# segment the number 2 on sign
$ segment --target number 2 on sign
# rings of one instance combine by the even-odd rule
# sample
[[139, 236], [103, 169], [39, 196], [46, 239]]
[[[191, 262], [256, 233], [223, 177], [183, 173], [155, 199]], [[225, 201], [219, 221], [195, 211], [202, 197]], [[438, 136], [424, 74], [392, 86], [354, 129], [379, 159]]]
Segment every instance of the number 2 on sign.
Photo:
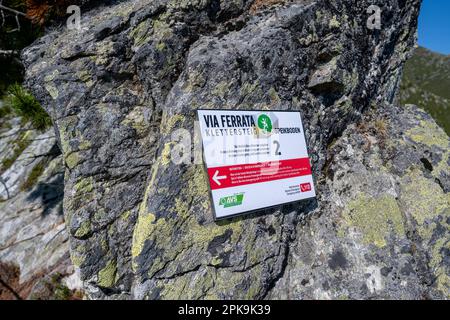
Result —
[[276, 149], [275, 154], [276, 156], [280, 156], [281, 154], [280, 149], [280, 145], [279, 141], [276, 140], [272, 143], [275, 144], [277, 146]]

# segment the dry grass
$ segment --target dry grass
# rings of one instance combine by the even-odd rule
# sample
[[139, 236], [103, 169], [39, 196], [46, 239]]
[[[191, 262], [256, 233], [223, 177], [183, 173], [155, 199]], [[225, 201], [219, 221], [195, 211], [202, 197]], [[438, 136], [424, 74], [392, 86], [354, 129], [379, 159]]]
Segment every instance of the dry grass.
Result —
[[363, 147], [364, 152], [369, 152], [372, 146], [373, 141], [376, 141], [380, 148], [384, 149], [386, 145], [386, 141], [388, 137], [388, 124], [386, 119], [382, 118], [377, 118], [379, 119], [367, 121], [367, 118], [364, 122], [364, 120], [357, 124], [356, 128], [357, 132], [363, 136], [366, 141], [365, 145]]
[[255, 0], [251, 6], [250, 8], [250, 12], [251, 14], [255, 14], [259, 11], [263, 9], [267, 8], [273, 5], [285, 3], [287, 1], [285, 0]]

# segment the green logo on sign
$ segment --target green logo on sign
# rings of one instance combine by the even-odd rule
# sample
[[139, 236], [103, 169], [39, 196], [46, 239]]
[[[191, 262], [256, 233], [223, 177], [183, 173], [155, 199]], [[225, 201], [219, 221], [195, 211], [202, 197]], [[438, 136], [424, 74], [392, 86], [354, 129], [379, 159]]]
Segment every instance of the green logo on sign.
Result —
[[263, 129], [266, 133], [270, 133], [272, 130], [272, 122], [270, 118], [270, 117], [265, 114], [263, 114], [258, 117], [258, 126], [262, 131]]
[[220, 199], [220, 200], [219, 204], [225, 208], [227, 208], [242, 205], [243, 201], [244, 194], [236, 194], [238, 195], [228, 196]]

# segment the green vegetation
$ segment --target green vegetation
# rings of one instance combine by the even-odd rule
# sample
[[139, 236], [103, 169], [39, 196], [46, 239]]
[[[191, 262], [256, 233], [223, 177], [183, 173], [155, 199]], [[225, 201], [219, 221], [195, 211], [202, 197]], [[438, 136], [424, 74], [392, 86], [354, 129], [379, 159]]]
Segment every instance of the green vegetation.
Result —
[[[43, 131], [52, 125], [50, 117], [41, 106], [37, 100], [19, 84], [14, 84], [9, 87], [0, 107], [0, 127], [6, 128], [9, 123], [7, 119], [14, 115], [21, 117], [23, 124], [31, 124], [32, 127], [27, 129], [35, 129]], [[31, 143], [29, 130], [24, 130], [15, 141], [11, 142], [11, 147], [12, 151], [4, 158], [0, 161], [0, 175], [10, 168], [23, 152]], [[38, 163], [32, 170], [29, 176], [20, 189], [25, 190], [34, 185], [39, 177], [45, 169], [45, 163]]]
[[66, 286], [60, 283], [56, 283], [55, 285], [54, 298], [56, 300], [72, 300], [73, 292]]
[[14, 113], [21, 117], [25, 123], [30, 122], [35, 129], [43, 131], [49, 127], [50, 127], [52, 123], [50, 117], [35, 98], [19, 84], [12, 84], [8, 89], [8, 93], [5, 100], [6, 105], [12, 109]]
[[67, 287], [62, 281], [64, 277], [61, 273], [55, 273], [50, 276], [43, 279], [41, 283], [41, 288], [36, 292], [32, 293], [28, 299], [33, 300], [78, 300], [82, 299], [83, 295], [82, 293], [76, 290], [72, 290]]
[[2, 119], [6, 117], [12, 113], [12, 111], [10, 107], [11, 106], [5, 105], [0, 105], [0, 119]]
[[450, 134], [450, 56], [447, 56], [432, 52], [424, 48], [418, 48], [413, 56], [406, 64], [401, 87], [400, 98], [402, 104], [414, 104], [426, 110], [447, 133]]
[[37, 182], [39, 178], [42, 174], [44, 171], [46, 167], [46, 161], [42, 161], [40, 162], [34, 166], [27, 178], [23, 183], [21, 186], [21, 190], [23, 191], [31, 189]]

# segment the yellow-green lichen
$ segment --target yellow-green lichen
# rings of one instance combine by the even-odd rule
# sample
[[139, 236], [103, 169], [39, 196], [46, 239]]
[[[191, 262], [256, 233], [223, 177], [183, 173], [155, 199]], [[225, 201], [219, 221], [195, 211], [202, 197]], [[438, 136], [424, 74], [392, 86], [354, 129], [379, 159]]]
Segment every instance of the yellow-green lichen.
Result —
[[[356, 199], [348, 203], [343, 213], [344, 222], [342, 228], [355, 227], [362, 235], [364, 244], [373, 244], [379, 247], [386, 247], [386, 237], [393, 232], [400, 236], [404, 236], [405, 233], [402, 214], [398, 205], [394, 197], [386, 195], [376, 198], [371, 198], [366, 195], [360, 194]], [[344, 233], [342, 230], [338, 233], [341, 235]]]
[[213, 271], [206, 269], [194, 275], [188, 274], [181, 277], [177, 277], [165, 285], [160, 294], [162, 298], [167, 300], [182, 299], [198, 299], [207, 292], [214, 286], [214, 282], [215, 278]]
[[57, 99], [59, 95], [59, 93], [56, 87], [52, 85], [48, 84], [47, 85], [46, 83], [45, 88], [50, 95], [53, 99]]
[[75, 168], [80, 162], [81, 160], [79, 155], [78, 152], [73, 152], [66, 156], [65, 161], [68, 168], [71, 169]]
[[76, 73], [77, 77], [78, 75], [79, 80], [83, 82], [88, 87], [92, 87], [94, 83], [92, 76], [87, 70], [81, 70]]
[[137, 257], [141, 253], [144, 246], [145, 241], [149, 238], [155, 226], [155, 218], [154, 214], [148, 213], [144, 214], [140, 214], [137, 221], [133, 234], [132, 253], [132, 257]]
[[[162, 268], [167, 261], [172, 260], [176, 258], [182, 260], [183, 254], [191, 254], [192, 250], [205, 252], [209, 243], [216, 237], [224, 234], [227, 229], [231, 229], [232, 233], [230, 243], [236, 243], [237, 239], [242, 235], [242, 221], [235, 221], [231, 223], [223, 225], [219, 225], [214, 223], [199, 224], [196, 215], [192, 210], [197, 210], [198, 206], [205, 207], [204, 202], [208, 200], [207, 186], [203, 179], [197, 177], [198, 171], [201, 170], [201, 166], [192, 166], [182, 180], [189, 181], [188, 187], [184, 189], [180, 196], [175, 199], [173, 205], [165, 209], [165, 211], [175, 214], [176, 218], [172, 219], [164, 218], [155, 219], [154, 215], [150, 215], [146, 213], [145, 206], [142, 206], [134, 234], [132, 253], [134, 257], [138, 256], [142, 251], [146, 240], [150, 240], [154, 242], [157, 247], [164, 248], [164, 255], [161, 256], [154, 260], [148, 271], [148, 275], [153, 275], [156, 271]], [[181, 241], [172, 243], [164, 241], [164, 239], [171, 239], [175, 228], [180, 235]], [[177, 230], [174, 224], [178, 221], [183, 221], [183, 228]]]
[[94, 222], [101, 223], [106, 216], [106, 213], [104, 208], [98, 208], [94, 214], [93, 219]]
[[165, 144], [163, 150], [161, 154], [161, 164], [164, 166], [169, 165], [171, 161], [171, 151], [174, 144], [173, 142], [170, 142]]
[[189, 73], [189, 77], [186, 83], [186, 85], [182, 89], [186, 92], [192, 92], [195, 88], [200, 87], [206, 82], [205, 78], [202, 73], [198, 70], [193, 70]]
[[240, 95], [244, 97], [247, 96], [254, 94], [256, 96], [262, 95], [262, 91], [260, 85], [258, 81], [257, 81], [253, 83], [249, 83], [247, 82], [242, 85], [240, 91]]
[[167, 39], [171, 37], [173, 33], [172, 29], [170, 27], [165, 21], [160, 20], [157, 20], [153, 21], [153, 30], [156, 38], [163, 39]]
[[81, 254], [76, 252], [71, 251], [70, 254], [71, 260], [73, 264], [75, 267], [79, 267], [84, 263], [85, 259], [84, 255]]
[[109, 248], [109, 247], [108, 243], [106, 239], [102, 239], [100, 242], [102, 250], [105, 252], [108, 252]]
[[78, 117], [74, 115], [75, 116], [69, 116], [64, 118], [59, 121], [59, 129], [60, 133], [62, 150], [63, 154], [69, 154], [71, 151], [70, 140], [75, 137], [75, 131], [74, 129], [78, 121]]
[[157, 175], [159, 168], [159, 163], [158, 161], [152, 166], [151, 173], [151, 178], [149, 183], [144, 193], [144, 196], [142, 201], [139, 207], [139, 215], [147, 213], [146, 207], [147, 209], [148, 198], [151, 191]]
[[316, 21], [321, 21], [322, 17], [323, 17], [323, 13], [321, 11], [317, 10], [316, 11], [315, 13], [316, 17]]
[[[445, 269], [446, 265], [443, 262], [444, 256], [444, 252], [450, 250], [450, 240], [445, 236], [441, 237], [443, 238], [438, 239], [434, 245], [433, 244], [431, 255], [431, 259], [429, 265], [436, 275], [438, 279], [437, 284], [439, 290], [446, 292], [448, 296], [450, 292], [449, 290], [450, 286], [450, 279]], [[446, 225], [448, 231], [449, 225]], [[446, 291], [443, 290], [445, 287]]]
[[117, 270], [117, 266], [115, 261], [109, 261], [103, 269], [98, 272], [98, 285], [101, 287], [111, 287], [115, 284]]
[[[353, 88], [357, 87], [360, 82], [359, 79], [359, 74], [356, 68], [355, 69], [354, 67], [353, 72], [345, 72], [343, 77], [344, 85], [347, 88]], [[349, 104], [352, 106], [352, 100], [351, 100], [346, 97]]]
[[315, 31], [311, 30], [311, 33], [307, 36], [303, 38], [298, 38], [298, 41], [301, 45], [308, 46], [319, 41], [319, 37]]
[[449, 139], [445, 132], [440, 128], [434, 122], [421, 120], [419, 125], [409, 130], [405, 133], [407, 137], [417, 143], [432, 147], [432, 146], [436, 146], [444, 150], [448, 150], [450, 143]]
[[[177, 199], [173, 209], [178, 215], [181, 219], [186, 218], [188, 226], [186, 228], [186, 234], [183, 240], [184, 246], [184, 250], [185, 249], [194, 245], [198, 245], [202, 247], [206, 247], [211, 240], [218, 236], [222, 235], [227, 229], [231, 229], [233, 232], [232, 238], [232, 242], [238, 237], [241, 232], [240, 223], [236, 222], [224, 227], [215, 224], [201, 225], [198, 224], [194, 216], [189, 216], [192, 212], [186, 203]], [[161, 230], [157, 230], [158, 232]]]
[[338, 18], [334, 15], [330, 20], [329, 23], [329, 27], [332, 28], [339, 28], [341, 24], [340, 23], [337, 19]]
[[93, 180], [92, 177], [88, 177], [90, 178], [83, 178], [78, 181], [74, 186], [74, 190], [75, 190], [77, 194], [84, 194], [92, 192], [94, 188], [93, 184]]
[[449, 208], [450, 204], [450, 194], [445, 194], [440, 186], [432, 180], [425, 178], [418, 169], [411, 171], [402, 178], [401, 189], [401, 201], [406, 209], [414, 218], [420, 227], [425, 225], [426, 221], [430, 220], [438, 215], [443, 213], [445, 209]]
[[233, 294], [235, 296], [237, 295], [238, 299], [254, 299], [258, 298], [263, 288], [263, 285], [261, 280], [264, 267], [264, 264], [257, 264], [252, 270], [248, 277], [249, 288], [242, 292], [236, 292], [236, 288], [244, 281], [245, 277], [240, 273], [230, 272], [226, 270], [220, 270], [215, 278], [214, 285], [214, 292], [219, 292], [228, 293], [229, 295]]
[[279, 103], [281, 100], [276, 90], [274, 89], [276, 88], [271, 87], [269, 91], [269, 95], [270, 97], [272, 102], [275, 103]]
[[[189, 180], [189, 189], [193, 190], [197, 190], [199, 196], [200, 195], [205, 195], [209, 194], [208, 178], [207, 177], [206, 173], [200, 165], [197, 165], [195, 169], [194, 168], [195, 173], [193, 176], [193, 178]], [[204, 197], [202, 203], [201, 203], [204, 210], [209, 210], [210, 206], [210, 201], [209, 197]]]
[[130, 32], [130, 36], [133, 40], [133, 42], [134, 46], [139, 47], [144, 44], [150, 41], [152, 34], [151, 30], [152, 26], [151, 19], [145, 19], [144, 21], [139, 24]]
[[429, 147], [433, 147], [434, 146], [440, 148], [442, 151], [442, 158], [440, 162], [433, 168], [432, 174], [435, 178], [442, 179], [442, 173], [447, 173], [450, 169], [449, 163], [450, 161], [450, 141], [446, 133], [437, 125], [431, 121], [425, 121], [421, 120], [420, 125], [410, 130], [406, 134], [407, 136], [417, 143], [423, 144]]
[[96, 43], [96, 55], [92, 57], [93, 62], [97, 65], [108, 65], [111, 61], [111, 56], [112, 56], [116, 54], [114, 44], [115, 43], [109, 40], [105, 40], [100, 42]]
[[55, 79], [58, 74], [59, 76], [59, 70], [55, 70], [53, 71], [44, 77], [44, 81], [46, 82], [50, 82], [54, 80]]
[[161, 129], [162, 133], [167, 134], [171, 133], [172, 131], [179, 122], [183, 122], [185, 121], [185, 117], [182, 115], [177, 114], [170, 117], [169, 118]]
[[441, 161], [433, 168], [432, 175], [436, 178], [441, 179], [441, 174], [444, 173], [450, 172], [450, 165], [449, 167], [450, 159], [450, 146], [445, 153], [444, 153]]
[[79, 150], [87, 150], [91, 148], [91, 146], [92, 146], [90, 141], [86, 140], [82, 140], [79, 144], [78, 146]]
[[[413, 169], [406, 174], [402, 179], [401, 184], [401, 203], [407, 213], [410, 214], [416, 223], [415, 227], [422, 240], [432, 248], [430, 258], [429, 266], [436, 276], [436, 287], [449, 298], [450, 279], [448, 275], [445, 263], [443, 261], [446, 250], [450, 249], [450, 242], [448, 237], [450, 226], [447, 222], [450, 216], [450, 194], [446, 194], [439, 185], [432, 180], [425, 177], [419, 169]], [[435, 239], [438, 222], [445, 231], [443, 235]]]
[[90, 233], [91, 231], [91, 224], [89, 220], [85, 220], [87, 221], [83, 221], [78, 229], [77, 229], [75, 233], [75, 237], [80, 238], [84, 237]]
[[212, 92], [212, 94], [217, 96], [223, 99], [226, 95], [230, 89], [231, 84], [230, 81], [223, 81], [219, 82]]
[[219, 257], [213, 257], [210, 263], [212, 266], [216, 266], [220, 265], [223, 261], [223, 259]]
[[176, 278], [168, 284], [166, 284], [160, 293], [161, 297], [166, 300], [177, 300], [183, 298], [187, 298], [188, 294], [192, 294], [192, 291], [187, 288], [188, 284], [188, 280], [189, 280], [187, 276], [182, 276], [184, 277], [178, 277]]
[[121, 219], [125, 221], [127, 221], [129, 218], [131, 214], [131, 211], [129, 210], [121, 214]]
[[166, 48], [166, 44], [163, 42], [161, 41], [157, 43], [156, 46], [155, 46], [158, 51], [162, 51]]
[[136, 106], [125, 118], [122, 122], [122, 124], [131, 126], [131, 127], [135, 129], [137, 133], [141, 136], [145, 135], [148, 132], [149, 128], [149, 124], [145, 118], [144, 112], [145, 113], [146, 108], [142, 106]]

